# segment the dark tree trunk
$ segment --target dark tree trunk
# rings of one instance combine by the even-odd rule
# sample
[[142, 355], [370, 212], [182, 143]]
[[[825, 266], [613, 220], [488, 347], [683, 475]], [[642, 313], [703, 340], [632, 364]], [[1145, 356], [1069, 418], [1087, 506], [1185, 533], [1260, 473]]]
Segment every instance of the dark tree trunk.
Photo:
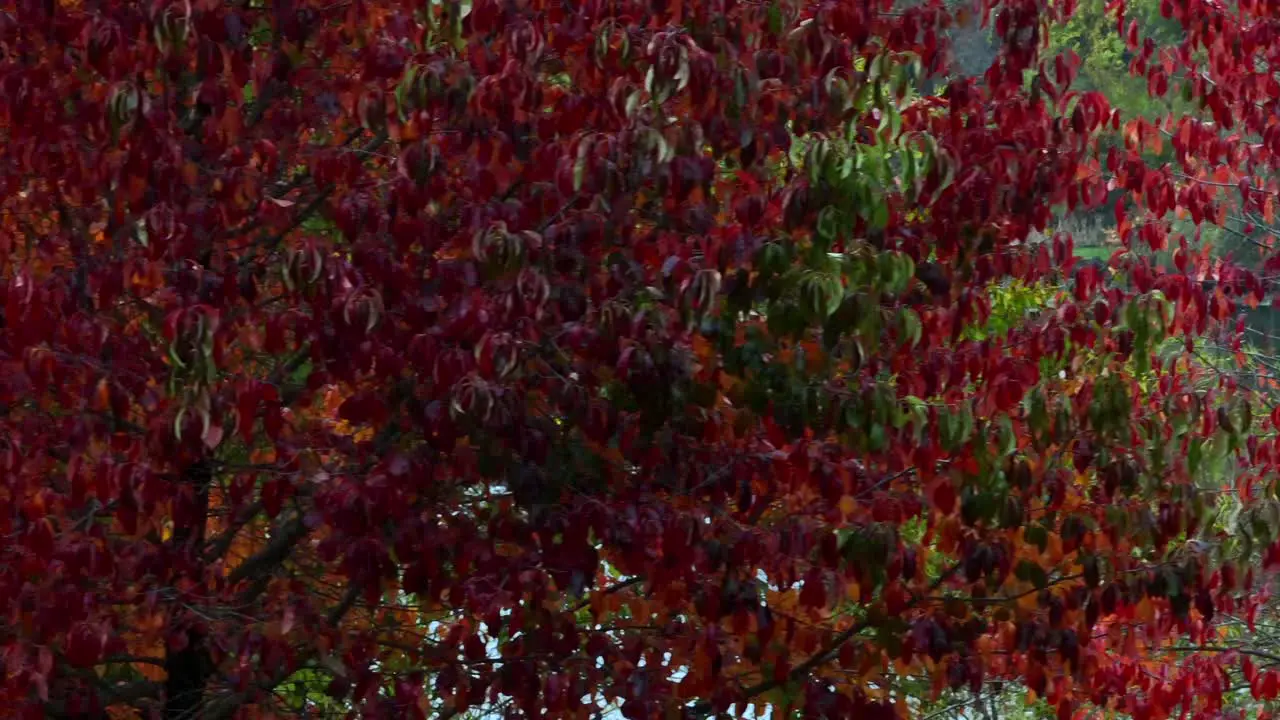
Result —
[[179, 650], [167, 652], [165, 660], [166, 678], [164, 720], [197, 720], [200, 716], [200, 707], [204, 698], [204, 691], [212, 666], [211, 660], [205, 646], [203, 633], [192, 629], [183, 630], [186, 636], [186, 646]]
[[[205, 633], [178, 617], [171, 616], [172, 632], [178, 638], [171, 637], [166, 648], [165, 665], [166, 672], [164, 718], [168, 720], [196, 720], [200, 717], [207, 681], [213, 670], [213, 663], [207, 647]], [[170, 545], [171, 556], [178, 566], [175, 577], [185, 574], [203, 587], [203, 565], [201, 552], [208, 513], [208, 491], [212, 475], [208, 462], [201, 460], [189, 467], [181, 480], [192, 488], [189, 501], [179, 503], [186, 512], [175, 508], [173, 533]]]

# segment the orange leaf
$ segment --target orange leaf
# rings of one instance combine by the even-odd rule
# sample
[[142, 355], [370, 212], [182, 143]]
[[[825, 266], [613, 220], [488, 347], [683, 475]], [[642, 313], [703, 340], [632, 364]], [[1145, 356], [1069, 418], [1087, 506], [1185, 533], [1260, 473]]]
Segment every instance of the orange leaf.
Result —
[[1154, 606], [1149, 598], [1144, 597], [1137, 605], [1134, 609], [1135, 618], [1144, 623], [1149, 623], [1153, 621], [1155, 617], [1155, 610]]

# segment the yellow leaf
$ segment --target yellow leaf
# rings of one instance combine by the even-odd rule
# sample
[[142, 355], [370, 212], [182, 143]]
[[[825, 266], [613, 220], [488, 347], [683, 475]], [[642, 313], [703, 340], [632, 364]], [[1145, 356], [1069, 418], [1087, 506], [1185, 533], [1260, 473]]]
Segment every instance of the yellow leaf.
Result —
[[1155, 609], [1149, 598], [1144, 597], [1135, 608], [1135, 617], [1143, 623], [1149, 623], [1153, 621], [1155, 617]]
[[860, 600], [860, 586], [855, 580], [850, 580], [846, 585], [846, 595], [847, 599], [854, 603], [858, 603]]
[[856, 509], [857, 503], [853, 496], [849, 495], [844, 495], [840, 500], [838, 506], [841, 512], [846, 519], [853, 514]]
[[495, 544], [495, 554], [501, 557], [516, 557], [522, 554], [521, 546], [512, 543], [499, 542]]
[[691, 347], [697, 360], [704, 362], [711, 358], [714, 353], [714, 349], [708, 341], [700, 334], [695, 334], [691, 341]]
[[1046, 554], [1052, 563], [1056, 563], [1062, 558], [1064, 554], [1061, 537], [1055, 533], [1050, 533], [1048, 537], [1048, 543], [1046, 547]]

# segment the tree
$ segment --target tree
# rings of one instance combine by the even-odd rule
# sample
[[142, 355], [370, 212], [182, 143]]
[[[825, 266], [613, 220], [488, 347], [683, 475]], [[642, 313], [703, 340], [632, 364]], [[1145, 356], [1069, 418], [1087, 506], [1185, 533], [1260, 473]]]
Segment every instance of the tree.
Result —
[[[1266, 296], [1259, 276], [1224, 264], [1213, 292], [1191, 279], [1207, 261], [1166, 234], [1165, 216], [1185, 210], [1197, 223], [1221, 221], [1214, 174], [1244, 154], [1261, 173], [1271, 147], [1189, 120], [1168, 128], [1187, 176], [1146, 164], [1141, 147], [1161, 136], [1149, 121], [1127, 124], [1125, 147], [1098, 152], [1097, 137], [1123, 123], [1102, 94], [1072, 92], [1075, 58], [1041, 56], [1047, 33], [1071, 8], [1030, 0], [983, 6], [1000, 46], [983, 79], [955, 76], [938, 96], [917, 96], [911, 87], [946, 72], [949, 12], [939, 3], [659, 2], [478, 2], [8, 3], [0, 20], [3, 150], [0, 431], [4, 700], [30, 717], [220, 718], [358, 711], [370, 717], [450, 717], [469, 712], [586, 717], [608, 705], [627, 718], [724, 714], [900, 717], [947, 691], [1018, 681], [1062, 717], [1090, 704], [1145, 718], [1218, 711], [1235, 672], [1273, 699], [1279, 676], [1209, 647], [1224, 614], [1254, 617], [1266, 588], [1217, 542], [1204, 475], [1239, 467], [1230, 492], [1248, 503], [1273, 482], [1274, 424], [1249, 391], [1181, 349], [1196, 335], [1233, 333], [1238, 305]], [[1176, 64], [1221, 127], [1271, 132], [1255, 104], [1269, 85], [1248, 63], [1268, 46], [1248, 18], [1185, 2], [1169, 11], [1194, 31]], [[1069, 236], [1029, 244], [1057, 206], [1099, 206], [1114, 183], [1138, 200], [1108, 269], [1076, 264]], [[1126, 36], [1157, 95], [1174, 78], [1132, 31]], [[1249, 209], [1265, 213], [1269, 184], [1240, 185]], [[1171, 270], [1135, 250], [1178, 245]], [[1263, 522], [1250, 547], [1274, 548], [1274, 526]], [[1181, 663], [1152, 665], [1173, 644]]]

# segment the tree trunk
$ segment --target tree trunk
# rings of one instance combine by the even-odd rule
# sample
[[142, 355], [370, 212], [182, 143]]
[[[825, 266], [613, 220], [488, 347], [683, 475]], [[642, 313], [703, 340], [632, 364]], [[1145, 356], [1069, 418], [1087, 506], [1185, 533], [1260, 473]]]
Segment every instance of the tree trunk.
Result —
[[[165, 666], [166, 674], [164, 720], [197, 720], [200, 716], [206, 685], [213, 668], [204, 632], [190, 624], [176, 611], [170, 615], [170, 638], [166, 647]], [[212, 475], [209, 463], [201, 459], [187, 469], [181, 481], [191, 486], [190, 500], [184, 513], [175, 508], [173, 533], [170, 544], [171, 556], [179, 565], [174, 578], [186, 573], [198, 587], [204, 587], [202, 549], [208, 513], [208, 491]]]

